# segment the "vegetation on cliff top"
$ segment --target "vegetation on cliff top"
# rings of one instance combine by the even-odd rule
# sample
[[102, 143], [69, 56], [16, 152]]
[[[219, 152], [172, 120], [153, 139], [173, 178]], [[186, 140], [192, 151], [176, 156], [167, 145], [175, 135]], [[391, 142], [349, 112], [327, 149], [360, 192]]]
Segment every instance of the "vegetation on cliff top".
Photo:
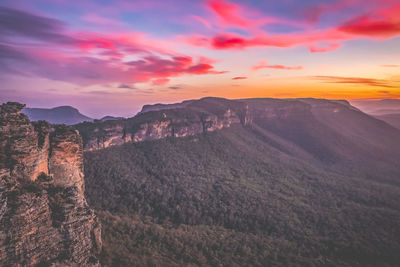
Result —
[[369, 173], [361, 168], [357, 175], [346, 169], [334, 168], [323, 162], [318, 163], [311, 157], [299, 158], [293, 143], [291, 148], [282, 141], [279, 145], [261, 129], [238, 126], [203, 135], [179, 139], [169, 138], [156, 141], [122, 145], [98, 151], [85, 153], [85, 172], [88, 201], [99, 213], [103, 225], [104, 248], [102, 258], [103, 263], [120, 266], [129, 264], [161, 266], [165, 265], [234, 266], [253, 265], [257, 266], [274, 265], [288, 266], [292, 265], [391, 266], [399, 261], [400, 242], [396, 238], [400, 233], [400, 210], [398, 204], [400, 200], [400, 188], [397, 180], [369, 179]]

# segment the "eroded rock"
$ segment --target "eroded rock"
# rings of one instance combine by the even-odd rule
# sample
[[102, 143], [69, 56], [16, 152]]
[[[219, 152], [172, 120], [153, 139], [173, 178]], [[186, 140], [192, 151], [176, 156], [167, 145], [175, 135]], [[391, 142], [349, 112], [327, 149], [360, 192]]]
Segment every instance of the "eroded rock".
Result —
[[93, 210], [89, 208], [84, 197], [84, 187], [82, 155], [82, 141], [77, 131], [72, 128], [64, 126], [52, 126], [44, 122], [31, 123], [25, 114], [21, 114], [21, 109], [25, 106], [18, 103], [9, 102], [0, 106], [0, 259], [0, 266], [34, 266], [38, 265], [53, 266], [98, 266], [99, 262], [96, 255], [101, 251], [101, 228]]
[[152, 106], [147, 104], [138, 115], [132, 118], [116, 121], [97, 122], [91, 123], [87, 122], [75, 126], [80, 132], [84, 140], [84, 150], [89, 151], [101, 149], [116, 145], [120, 145], [129, 142], [141, 142], [151, 140], [156, 140], [170, 137], [181, 138], [228, 128], [235, 124], [247, 125], [251, 123], [251, 118], [248, 111], [248, 106], [240, 101], [228, 100], [220, 98], [203, 98], [205, 99], [186, 101], [181, 103], [168, 105], [157, 104]]

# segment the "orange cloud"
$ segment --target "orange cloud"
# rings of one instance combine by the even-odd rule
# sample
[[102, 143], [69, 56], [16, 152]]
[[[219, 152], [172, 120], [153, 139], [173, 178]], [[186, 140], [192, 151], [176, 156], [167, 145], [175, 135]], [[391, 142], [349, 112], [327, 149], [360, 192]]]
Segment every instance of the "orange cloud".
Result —
[[392, 88], [396, 88], [392, 81], [388, 80], [378, 79], [369, 78], [355, 77], [350, 77], [330, 76], [315, 76], [312, 78], [328, 83], [333, 83], [354, 84], [358, 84], [371, 86], [378, 87]]

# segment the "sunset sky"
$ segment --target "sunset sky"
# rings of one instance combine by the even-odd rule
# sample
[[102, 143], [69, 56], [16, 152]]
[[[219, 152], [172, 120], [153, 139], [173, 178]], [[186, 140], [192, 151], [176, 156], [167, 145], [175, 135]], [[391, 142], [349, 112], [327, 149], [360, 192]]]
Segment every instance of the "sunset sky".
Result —
[[282, 98], [305, 97], [352, 99], [400, 98], [400, 0], [241, 0], [165, 0], [161, 1], [97, 0], [0, 0], [0, 101], [17, 101], [25, 103], [30, 107], [52, 107], [62, 105], [71, 105], [80, 109], [84, 114], [94, 117], [109, 115], [133, 116], [144, 104], [162, 102], [167, 103], [207, 96], [216, 96], [229, 98], [270, 97]]

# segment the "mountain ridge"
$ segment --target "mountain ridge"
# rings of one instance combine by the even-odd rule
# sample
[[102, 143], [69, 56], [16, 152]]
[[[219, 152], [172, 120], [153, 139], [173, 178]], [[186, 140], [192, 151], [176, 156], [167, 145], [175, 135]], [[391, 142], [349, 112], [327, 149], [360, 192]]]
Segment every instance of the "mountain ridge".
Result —
[[35, 121], [44, 120], [48, 122], [54, 124], [62, 124], [71, 125], [79, 123], [85, 121], [93, 121], [93, 119], [80, 113], [79, 110], [71, 106], [60, 106], [52, 108], [24, 108], [22, 112], [28, 116], [31, 121]]
[[[400, 244], [396, 238], [400, 232], [400, 210], [398, 204], [400, 200], [400, 130], [361, 111], [345, 102], [320, 99], [248, 99], [239, 101], [214, 98], [208, 98], [184, 107], [146, 112], [137, 117], [120, 122], [121, 132], [128, 136], [147, 124], [156, 132], [160, 121], [172, 120], [155, 138], [126, 142], [84, 152], [85, 176], [88, 182], [87, 195], [88, 201], [98, 212], [105, 230], [104, 247], [101, 259], [106, 265], [149, 264], [159, 265], [240, 266], [394, 266], [400, 259], [396, 251], [400, 250]], [[214, 114], [219, 121], [230, 107], [238, 114], [246, 114], [242, 120], [237, 116], [234, 123], [213, 131], [203, 131], [201, 127], [196, 134], [176, 137], [172, 133], [177, 121], [186, 121], [185, 129], [195, 129], [189, 125], [197, 125], [200, 119]], [[93, 125], [85, 139], [102, 130], [112, 128], [111, 124]]]
[[[276, 106], [280, 103], [297, 106], [302, 103], [308, 105], [323, 108], [323, 105], [328, 105], [335, 106], [331, 112], [339, 112], [343, 107], [353, 111], [363, 113], [357, 108], [353, 106], [346, 100], [331, 100], [308, 98], [286, 99], [264, 98], [256, 98], [231, 100], [220, 98], [207, 97], [197, 100], [189, 100], [173, 104], [165, 104], [145, 105], [141, 112], [135, 116], [127, 119], [109, 121], [97, 123], [82, 123], [75, 126], [81, 133], [83, 137], [85, 150], [90, 150], [107, 147], [110, 145], [141, 141], [141, 138], [135, 138], [135, 132], [132, 132], [133, 128], [139, 128], [134, 130], [149, 127], [140, 123], [156, 123], [150, 127], [154, 127], [159, 130], [164, 126], [164, 130], [172, 125], [163, 126], [155, 124], [162, 122], [181, 120], [178, 124], [183, 122], [190, 125], [192, 118], [179, 118], [179, 113], [183, 114], [184, 112], [196, 113], [198, 118], [194, 120], [202, 121], [200, 117], [208, 113], [214, 116], [214, 119], [218, 119], [218, 115], [209, 112], [206, 105], [212, 109], [220, 105], [219, 103], [213, 104], [212, 101], [226, 101], [238, 106], [242, 105], [240, 113], [247, 114], [247, 123], [250, 124], [252, 116], [247, 111], [249, 103], [260, 101], [266, 101]], [[176, 130], [172, 129], [156, 138], [164, 138], [168, 136], [175, 136], [180, 130], [180, 128]], [[192, 135], [196, 133], [204, 132], [201, 127], [197, 127], [197, 130], [188, 134]], [[93, 131], [96, 140], [87, 140]], [[223, 112], [230, 112], [228, 107]], [[88, 146], [89, 142], [93, 144]], [[168, 118], [164, 116], [172, 116]], [[217, 127], [221, 128], [221, 125]]]
[[158, 105], [156, 110], [151, 110], [140, 113], [133, 117], [127, 119], [102, 122], [86, 123], [81, 123], [73, 126], [82, 134], [84, 145], [84, 151], [106, 148], [110, 146], [123, 144], [129, 142], [140, 142], [148, 140], [154, 140], [169, 137], [178, 137], [190, 136], [231, 126], [231, 124], [239, 123], [246, 124], [250, 123], [250, 118], [245, 104], [240, 102], [219, 98], [213, 98], [209, 97], [198, 100], [187, 101], [185, 107], [173, 105], [172, 109], [165, 104], [161, 110]]
[[400, 99], [384, 99], [380, 100], [373, 101], [375, 100], [365, 101], [351, 101], [352, 103], [364, 112], [384, 121], [393, 126], [400, 129]]
[[[304, 265], [309, 266], [392, 266], [399, 261], [400, 244], [396, 238], [400, 232], [400, 210], [398, 204], [400, 200], [400, 130], [352, 106], [346, 101], [305, 98], [299, 99], [256, 98], [236, 100], [209, 97], [191, 101], [185, 106], [160, 106], [127, 119], [87, 122], [72, 126], [50, 125], [42, 121], [32, 123], [20, 111], [24, 105], [8, 103], [1, 106], [0, 169], [0, 236], [14, 231], [10, 243], [1, 243], [0, 257], [14, 263], [27, 253], [34, 256], [23, 261], [27, 265], [66, 262], [65, 254], [77, 265], [98, 266], [97, 255], [104, 266], [150, 265], [253, 266], [275, 265], [280, 266]], [[19, 238], [30, 240], [32, 233], [36, 244], [46, 244], [38, 255], [31, 251], [31, 246], [17, 245]], [[32, 207], [34, 220], [42, 223], [22, 227], [31, 218], [25, 216]], [[59, 241], [66, 235], [79, 242]], [[68, 244], [66, 252], [58, 245], [58, 241]], [[104, 235], [100, 238], [100, 224], [96, 218], [100, 220]], [[97, 217], [87, 204], [96, 210]]]

